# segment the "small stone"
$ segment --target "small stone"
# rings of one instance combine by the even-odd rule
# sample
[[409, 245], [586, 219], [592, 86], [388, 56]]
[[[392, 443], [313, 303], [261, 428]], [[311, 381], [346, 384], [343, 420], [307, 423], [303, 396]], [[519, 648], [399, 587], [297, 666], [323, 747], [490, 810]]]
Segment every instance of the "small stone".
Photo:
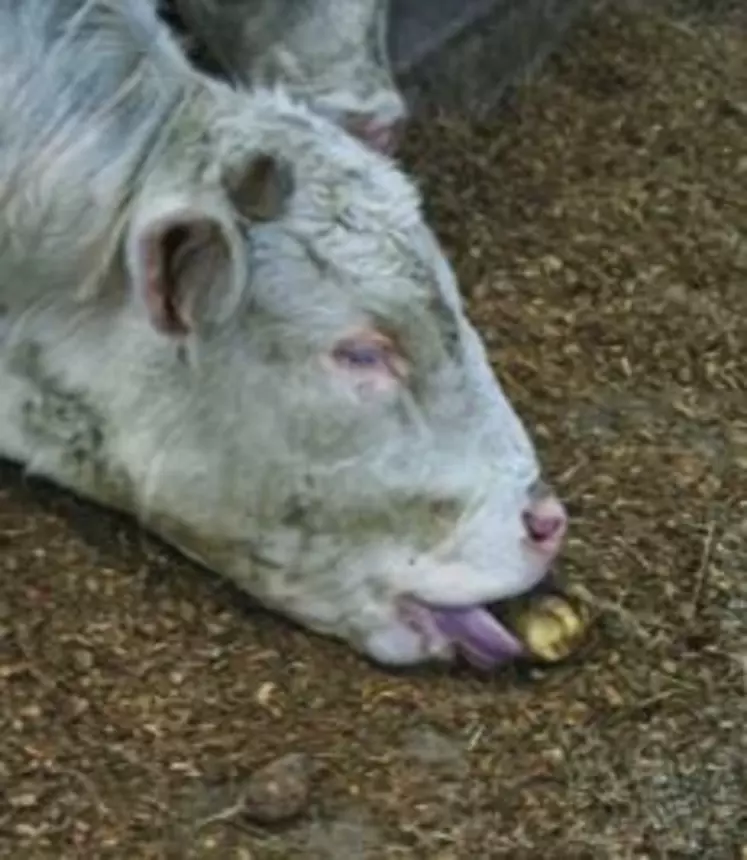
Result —
[[38, 802], [38, 795], [31, 793], [24, 793], [10, 797], [8, 802], [11, 808], [18, 809], [26, 809], [34, 807]]
[[310, 779], [311, 771], [310, 762], [307, 756], [295, 753], [286, 755], [273, 761], [256, 771], [249, 779], [243, 792], [245, 817], [260, 824], [272, 824], [284, 822], [297, 817], [305, 811], [310, 801]]
[[555, 747], [544, 750], [543, 753], [544, 758], [553, 764], [561, 764], [565, 759], [565, 754], [562, 749]]
[[76, 718], [87, 712], [90, 708], [90, 704], [85, 698], [74, 696], [69, 700], [69, 710], [71, 717]]
[[94, 661], [92, 653], [85, 649], [76, 649], [73, 655], [74, 662], [77, 668], [83, 671], [89, 670], [93, 667]]
[[256, 696], [256, 700], [259, 705], [265, 708], [270, 708], [271, 700], [276, 689], [276, 685], [272, 682], [263, 682], [257, 691]]
[[36, 704], [31, 704], [20, 709], [20, 715], [28, 719], [36, 720], [41, 717], [43, 712], [41, 707]]

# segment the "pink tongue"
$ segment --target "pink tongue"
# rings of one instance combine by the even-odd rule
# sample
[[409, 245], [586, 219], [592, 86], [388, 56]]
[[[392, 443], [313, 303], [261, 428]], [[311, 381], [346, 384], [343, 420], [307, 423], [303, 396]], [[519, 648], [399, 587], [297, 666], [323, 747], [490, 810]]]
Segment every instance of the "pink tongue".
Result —
[[459, 646], [469, 661], [484, 668], [490, 668], [515, 658], [524, 652], [523, 646], [486, 608], [479, 607], [445, 609], [431, 607], [434, 619], [440, 631]]

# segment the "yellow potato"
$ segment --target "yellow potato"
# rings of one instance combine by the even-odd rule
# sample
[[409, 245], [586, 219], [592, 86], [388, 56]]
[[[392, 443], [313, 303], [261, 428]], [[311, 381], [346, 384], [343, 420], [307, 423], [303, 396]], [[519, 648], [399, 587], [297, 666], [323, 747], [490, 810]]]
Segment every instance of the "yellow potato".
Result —
[[541, 596], [535, 599], [524, 609], [516, 613], [512, 624], [518, 636], [522, 639], [533, 656], [545, 662], [551, 663], [560, 661], [571, 655], [580, 645], [588, 629], [588, 617], [581, 607], [564, 596], [551, 594]]

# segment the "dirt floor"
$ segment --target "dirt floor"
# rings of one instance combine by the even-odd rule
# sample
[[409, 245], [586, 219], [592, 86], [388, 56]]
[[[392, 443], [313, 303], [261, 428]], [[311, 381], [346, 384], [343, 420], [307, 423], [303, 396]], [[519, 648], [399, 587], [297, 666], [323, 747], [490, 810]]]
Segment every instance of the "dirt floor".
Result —
[[[744, 3], [648, 1], [593, 12], [547, 69], [489, 128], [450, 116], [411, 131], [407, 159], [424, 183], [435, 222], [456, 261], [473, 315], [489, 343], [502, 379], [531, 428], [573, 514], [573, 528], [562, 567], [592, 595], [600, 624], [585, 655], [566, 666], [529, 675], [510, 670], [489, 678], [461, 669], [392, 675], [369, 665], [342, 646], [310, 635], [262, 612], [121, 520], [40, 485], [25, 484], [12, 466], [0, 472], [0, 856], [10, 858], [222, 858], [340, 858], [455, 858], [684, 858], [742, 860], [747, 856], [747, 18]], [[293, 825], [263, 829], [239, 814], [205, 822], [235, 804], [253, 770], [277, 756], [299, 752], [311, 758], [310, 806]]]

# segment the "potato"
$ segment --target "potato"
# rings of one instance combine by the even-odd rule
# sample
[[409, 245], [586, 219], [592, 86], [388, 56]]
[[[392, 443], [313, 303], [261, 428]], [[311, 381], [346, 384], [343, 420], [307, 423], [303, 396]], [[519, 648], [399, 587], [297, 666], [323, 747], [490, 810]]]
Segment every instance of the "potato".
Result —
[[588, 614], [581, 604], [564, 595], [554, 594], [544, 594], [533, 599], [524, 607], [513, 614], [511, 625], [527, 647], [533, 657], [548, 663], [558, 662], [572, 655], [580, 646], [588, 630], [589, 624]]

